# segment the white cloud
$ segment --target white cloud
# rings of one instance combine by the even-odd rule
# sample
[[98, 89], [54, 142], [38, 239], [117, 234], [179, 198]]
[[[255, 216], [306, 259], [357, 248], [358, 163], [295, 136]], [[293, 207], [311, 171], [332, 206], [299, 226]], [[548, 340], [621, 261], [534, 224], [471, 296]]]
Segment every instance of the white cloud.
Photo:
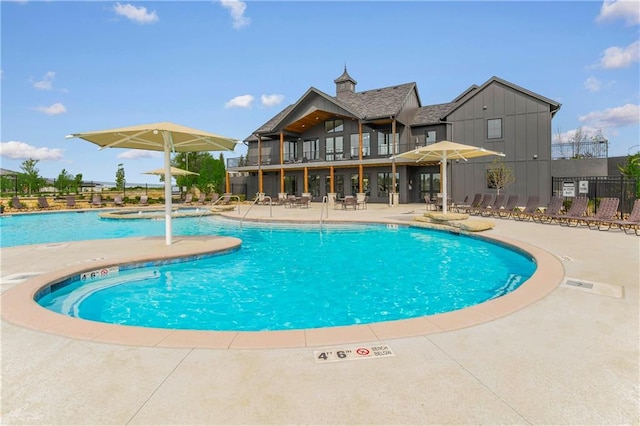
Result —
[[602, 5], [601, 11], [596, 20], [599, 22], [619, 19], [623, 19], [627, 25], [636, 25], [640, 24], [640, 3], [636, 0], [605, 0]]
[[49, 106], [43, 106], [35, 107], [34, 110], [42, 112], [48, 115], [58, 115], [63, 114], [67, 112], [66, 107], [61, 103], [56, 103]]
[[603, 129], [636, 125], [640, 124], [640, 105], [628, 104], [622, 106], [613, 108], [606, 109], [603, 111], [595, 111], [579, 117], [579, 121], [593, 128]]
[[254, 96], [250, 95], [242, 95], [234, 98], [229, 101], [225, 104], [225, 108], [250, 108], [254, 100]]
[[145, 150], [129, 150], [124, 152], [117, 155], [116, 157], [119, 159], [134, 159], [157, 158], [161, 157], [161, 153]]
[[63, 151], [57, 148], [35, 147], [26, 143], [17, 141], [9, 141], [7, 142], [0, 142], [0, 156], [10, 159], [26, 160], [30, 159], [41, 160], [58, 160], [63, 158]]
[[284, 97], [284, 95], [278, 94], [273, 94], [269, 95], [261, 95], [261, 104], [266, 107], [272, 107], [278, 105], [283, 101]]
[[606, 48], [598, 65], [606, 69], [621, 68], [627, 67], [631, 64], [640, 60], [640, 41], [636, 41], [625, 48], [615, 46]]
[[39, 90], [51, 90], [54, 77], [55, 77], [55, 73], [51, 71], [48, 71], [45, 75], [41, 81], [37, 81], [33, 82], [33, 87]]
[[591, 92], [597, 92], [602, 88], [602, 84], [597, 78], [593, 77], [589, 77], [584, 83], [584, 85], [590, 93]]
[[220, 0], [221, 5], [225, 8], [228, 9], [233, 19], [233, 27], [237, 29], [250, 25], [250, 19], [244, 16], [246, 9], [246, 3], [238, 0]]
[[114, 7], [114, 11], [119, 15], [123, 16], [139, 24], [147, 24], [157, 22], [159, 19], [155, 11], [149, 13], [146, 7], [140, 6], [141, 7], [136, 7], [130, 4], [123, 4], [117, 3]]

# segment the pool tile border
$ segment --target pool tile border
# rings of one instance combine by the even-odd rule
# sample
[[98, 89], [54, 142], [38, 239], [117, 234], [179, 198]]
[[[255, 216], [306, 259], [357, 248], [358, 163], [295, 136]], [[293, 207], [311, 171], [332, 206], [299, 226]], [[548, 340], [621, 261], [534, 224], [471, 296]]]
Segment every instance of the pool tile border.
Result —
[[[521, 250], [531, 256], [538, 266], [533, 275], [516, 290], [506, 295], [472, 307], [446, 313], [404, 320], [340, 327], [299, 330], [256, 332], [227, 332], [161, 329], [108, 324], [68, 317], [40, 307], [33, 299], [36, 294], [54, 283], [69, 279], [88, 270], [87, 265], [78, 264], [33, 277], [1, 294], [2, 317], [10, 323], [31, 329], [75, 339], [104, 343], [134, 346], [178, 348], [235, 349], [263, 349], [317, 347], [344, 344], [372, 342], [409, 337], [423, 336], [466, 328], [495, 320], [525, 308], [543, 298], [558, 287], [564, 281], [565, 273], [561, 260], [546, 251], [526, 243], [496, 236], [482, 235], [483, 238]], [[240, 239], [229, 237], [180, 237], [177, 244], [167, 247], [159, 239], [119, 239], [117, 243], [145, 245], [142, 255], [102, 260], [91, 265], [91, 269], [136, 263], [152, 262], [206, 255], [237, 249], [241, 244]], [[106, 240], [96, 240], [95, 244], [101, 244]]]

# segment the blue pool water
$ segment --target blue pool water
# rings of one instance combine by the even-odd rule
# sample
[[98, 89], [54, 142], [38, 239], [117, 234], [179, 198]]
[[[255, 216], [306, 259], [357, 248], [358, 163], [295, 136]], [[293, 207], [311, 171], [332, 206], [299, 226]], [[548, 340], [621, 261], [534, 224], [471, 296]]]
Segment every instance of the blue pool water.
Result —
[[[78, 281], [63, 285], [37, 302], [54, 311], [91, 320], [128, 325], [180, 329], [253, 331], [298, 329], [350, 325], [424, 316], [465, 308], [502, 295], [516, 288], [534, 273], [535, 264], [528, 256], [481, 239], [416, 228], [379, 225], [326, 225], [321, 232], [317, 224], [289, 226], [245, 223], [241, 229], [236, 222], [213, 217], [199, 219], [183, 218], [173, 222], [175, 235], [228, 235], [242, 238], [242, 248], [237, 251], [204, 259], [120, 271], [105, 279], [84, 283]], [[70, 213], [78, 220], [64, 219], [77, 229], [87, 229], [84, 237], [97, 238], [143, 235], [164, 235], [164, 221], [102, 221], [89, 214]], [[66, 234], [55, 241], [78, 239]]]

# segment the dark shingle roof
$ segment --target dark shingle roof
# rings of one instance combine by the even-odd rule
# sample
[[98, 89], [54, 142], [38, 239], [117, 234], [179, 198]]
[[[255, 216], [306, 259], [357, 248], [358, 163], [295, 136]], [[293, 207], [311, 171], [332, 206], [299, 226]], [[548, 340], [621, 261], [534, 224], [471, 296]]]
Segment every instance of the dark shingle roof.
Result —
[[344, 94], [341, 96], [340, 101], [348, 106], [352, 110], [357, 112], [361, 119], [367, 119], [397, 115], [407, 97], [416, 87], [416, 83], [409, 83], [385, 88], [371, 90], [360, 92]]
[[444, 117], [447, 111], [448, 111], [456, 104], [453, 102], [448, 103], [426, 106], [418, 109], [411, 122], [411, 125], [423, 125], [439, 123], [442, 117]]

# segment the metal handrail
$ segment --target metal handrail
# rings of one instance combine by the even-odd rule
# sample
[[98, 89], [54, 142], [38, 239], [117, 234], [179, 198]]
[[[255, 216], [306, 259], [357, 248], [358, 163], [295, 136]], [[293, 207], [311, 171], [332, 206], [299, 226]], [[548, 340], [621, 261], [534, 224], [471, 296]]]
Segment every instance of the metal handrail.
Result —
[[[232, 195], [228, 195], [230, 201], [233, 198], [237, 199], [237, 208], [239, 216], [240, 214], [240, 203], [241, 201], [239, 196], [231, 194]], [[209, 210], [214, 207], [220, 202], [227, 196], [222, 196], [224, 197], [220, 197], [214, 202], [209, 206]], [[198, 217], [201, 218], [204, 214], [206, 210], [206, 209], [202, 211], [204, 212]]]
[[[256, 198], [253, 202], [249, 207], [246, 212], [243, 216], [240, 221], [240, 228], [242, 228], [242, 225], [243, 221], [246, 217], [254, 205], [258, 203], [260, 199], [261, 198], [257, 197]], [[272, 217], [272, 200], [271, 196], [266, 195], [261, 199], [267, 199], [269, 200], [270, 212], [270, 217]]]
[[326, 214], [328, 219], [328, 197], [325, 195], [324, 197], [323, 195], [321, 207], [320, 218], [319, 225], [320, 223], [320, 230], [322, 230], [323, 220], [323, 214], [325, 210], [325, 205], [326, 207]]

